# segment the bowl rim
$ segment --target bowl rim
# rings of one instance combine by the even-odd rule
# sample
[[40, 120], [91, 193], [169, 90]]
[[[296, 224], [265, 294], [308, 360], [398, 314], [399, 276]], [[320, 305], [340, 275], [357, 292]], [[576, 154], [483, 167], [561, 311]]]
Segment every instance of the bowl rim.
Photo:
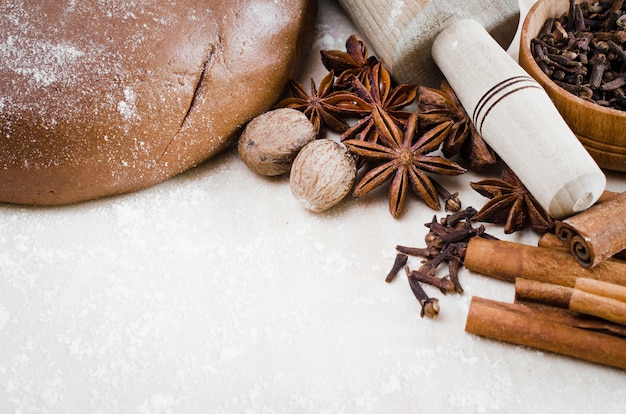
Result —
[[[537, 0], [533, 6], [529, 10], [524, 19], [521, 29], [519, 50], [520, 58], [523, 53], [525, 60], [532, 70], [531, 75], [536, 79], [539, 77], [543, 86], [562, 96], [565, 99], [572, 101], [577, 105], [580, 105], [587, 109], [615, 117], [626, 118], [626, 110], [622, 110], [603, 106], [596, 103], [585, 100], [569, 92], [557, 84], [542, 71], [536, 61], [530, 49], [530, 42], [536, 35], [530, 36], [529, 31], [529, 27], [532, 19], [536, 17], [537, 10], [548, 2], [553, 2], [557, 0]], [[568, 2], [564, 0], [560, 0], [567, 6]], [[576, 0], [576, 3], [580, 3], [585, 0]]]

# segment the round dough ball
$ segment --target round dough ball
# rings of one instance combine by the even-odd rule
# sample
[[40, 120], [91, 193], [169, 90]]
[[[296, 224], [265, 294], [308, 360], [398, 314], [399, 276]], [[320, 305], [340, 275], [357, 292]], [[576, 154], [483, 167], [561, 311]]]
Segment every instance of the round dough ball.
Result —
[[246, 127], [239, 140], [238, 149], [240, 157], [249, 168], [260, 175], [273, 176], [284, 174], [290, 171], [292, 163], [301, 148], [316, 138], [317, 133], [315, 127], [302, 112], [289, 108], [279, 108], [260, 115], [253, 119]]
[[175, 2], [152, 0], [93, 2], [45, 0], [24, 0], [0, 3], [0, 202], [49, 205], [64, 204], [143, 189], [191, 168], [234, 144], [236, 134], [246, 122], [268, 109], [280, 96], [289, 79], [294, 77], [310, 48], [316, 9], [315, 0], [276, 1], [272, 0], [179, 0]]

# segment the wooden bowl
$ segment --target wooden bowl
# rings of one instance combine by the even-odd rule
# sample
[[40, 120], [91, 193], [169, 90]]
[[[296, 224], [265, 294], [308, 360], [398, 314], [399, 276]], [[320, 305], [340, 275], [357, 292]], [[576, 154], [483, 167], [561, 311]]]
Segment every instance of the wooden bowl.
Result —
[[619, 171], [626, 171], [626, 111], [603, 107], [578, 97], [564, 90], [543, 73], [535, 61], [530, 48], [531, 39], [536, 37], [545, 21], [550, 17], [557, 18], [568, 12], [569, 4], [568, 0], [538, 0], [529, 11], [524, 21], [520, 37], [519, 63], [526, 71], [542, 85], [569, 126], [600, 167], [605, 169]]

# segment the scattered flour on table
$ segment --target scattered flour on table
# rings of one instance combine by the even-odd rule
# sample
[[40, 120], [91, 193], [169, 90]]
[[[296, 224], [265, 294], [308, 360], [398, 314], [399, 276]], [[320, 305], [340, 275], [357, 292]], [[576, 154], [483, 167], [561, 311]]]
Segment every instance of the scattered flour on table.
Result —
[[0, 331], [1, 331], [3, 327], [8, 321], [10, 317], [10, 313], [1, 305], [0, 306]]

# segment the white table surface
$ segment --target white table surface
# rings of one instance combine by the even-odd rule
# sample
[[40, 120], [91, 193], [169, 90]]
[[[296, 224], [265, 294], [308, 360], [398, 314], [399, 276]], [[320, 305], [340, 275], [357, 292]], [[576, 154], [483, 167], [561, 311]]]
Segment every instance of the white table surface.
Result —
[[[434, 320], [419, 318], [419, 306], [402, 276], [389, 285], [383, 280], [393, 261], [396, 243], [423, 247], [424, 224], [436, 213], [411, 197], [400, 220], [390, 217], [385, 192], [359, 199], [350, 199], [325, 213], [313, 214], [300, 207], [291, 195], [287, 177], [268, 179], [252, 174], [233, 151], [229, 151], [190, 171], [145, 191], [66, 207], [46, 208], [0, 205], [0, 413], [410, 413], [433, 412], [504, 413], [622, 412], [626, 399], [626, 372], [565, 357], [485, 339], [463, 332], [471, 295], [512, 302], [514, 286], [462, 270], [460, 278], [466, 293], [443, 297], [431, 288], [426, 291], [441, 299], [441, 316]], [[356, 30], [336, 3], [329, 0], [321, 0], [318, 33], [304, 80], [320, 78], [325, 72], [318, 58], [319, 49], [342, 49], [346, 38]], [[460, 191], [463, 204], [481, 207], [486, 200], [467, 185], [487, 175], [468, 174], [445, 181], [450, 189]], [[507, 236], [499, 226], [488, 226], [489, 232], [501, 238], [535, 244], [538, 236], [531, 232]], [[625, 175], [610, 173], [608, 188], [618, 192], [626, 189]]]

